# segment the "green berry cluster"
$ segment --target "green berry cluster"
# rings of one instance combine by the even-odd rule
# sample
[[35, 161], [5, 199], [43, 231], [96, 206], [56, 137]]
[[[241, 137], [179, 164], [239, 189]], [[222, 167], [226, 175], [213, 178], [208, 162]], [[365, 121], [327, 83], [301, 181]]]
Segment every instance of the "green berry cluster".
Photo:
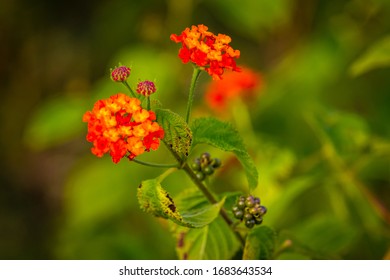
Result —
[[208, 176], [213, 174], [216, 168], [220, 167], [221, 163], [220, 159], [216, 158], [211, 158], [210, 154], [208, 152], [204, 152], [199, 158], [197, 158], [192, 162], [191, 167], [195, 174], [198, 179], [202, 181]]
[[235, 205], [232, 207], [232, 211], [235, 218], [245, 222], [245, 226], [252, 229], [254, 225], [258, 225], [262, 223], [263, 219], [263, 215], [267, 213], [267, 208], [261, 205], [260, 204], [260, 199], [251, 195], [246, 196], [240, 196], [237, 201]]

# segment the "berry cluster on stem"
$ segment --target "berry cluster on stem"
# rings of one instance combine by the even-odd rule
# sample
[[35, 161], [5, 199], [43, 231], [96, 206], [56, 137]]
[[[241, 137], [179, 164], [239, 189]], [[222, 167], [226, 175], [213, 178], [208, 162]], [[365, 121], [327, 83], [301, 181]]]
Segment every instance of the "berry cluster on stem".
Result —
[[216, 171], [214, 170], [218, 168], [221, 166], [221, 162], [219, 158], [211, 158], [211, 156], [208, 152], [204, 152], [199, 158], [194, 159], [193, 164], [192, 162], [191, 167], [196, 175], [197, 179], [201, 181], [205, 180], [206, 177], [211, 175]]
[[267, 211], [267, 207], [260, 205], [260, 199], [251, 195], [246, 196], [240, 196], [237, 201], [235, 205], [232, 207], [232, 211], [235, 218], [241, 220], [239, 221], [244, 221], [246, 227], [252, 228], [256, 225], [260, 225], [263, 221], [263, 217]]

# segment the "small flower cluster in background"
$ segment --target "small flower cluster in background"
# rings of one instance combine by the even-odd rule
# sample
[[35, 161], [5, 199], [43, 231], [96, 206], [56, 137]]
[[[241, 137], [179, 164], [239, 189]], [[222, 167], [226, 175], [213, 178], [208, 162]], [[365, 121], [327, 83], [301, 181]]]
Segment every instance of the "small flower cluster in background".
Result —
[[222, 112], [226, 110], [228, 106], [232, 104], [238, 98], [244, 99], [249, 99], [254, 98], [263, 85], [263, 81], [261, 75], [248, 68], [241, 67], [242, 71], [240, 72], [230, 72], [225, 74], [223, 81], [211, 81], [206, 89], [205, 98], [207, 105], [212, 109], [217, 112]]
[[225, 69], [236, 71], [241, 71], [236, 65], [235, 59], [240, 57], [240, 50], [235, 50], [228, 44], [232, 41], [229, 36], [222, 34], [215, 35], [211, 32], [208, 31], [208, 27], [204, 25], [200, 25], [196, 26], [194, 25], [190, 28], [186, 28], [180, 35], [172, 34], [169, 39], [177, 43], [182, 43], [182, 47], [179, 51], [179, 56], [183, 63], [188, 63], [190, 61], [199, 67], [203, 67], [206, 72], [215, 80], [221, 80]]
[[155, 150], [159, 147], [160, 141], [164, 136], [164, 132], [160, 125], [155, 121], [156, 117], [154, 112], [143, 109], [140, 105], [140, 100], [136, 98], [131, 98], [121, 92], [105, 100], [100, 100], [95, 103], [93, 110], [85, 113], [83, 117], [83, 121], [88, 123], [88, 129], [87, 140], [93, 143], [92, 153], [101, 158], [105, 153], [110, 153], [113, 162], [117, 163], [126, 155], [130, 160], [150, 149]]

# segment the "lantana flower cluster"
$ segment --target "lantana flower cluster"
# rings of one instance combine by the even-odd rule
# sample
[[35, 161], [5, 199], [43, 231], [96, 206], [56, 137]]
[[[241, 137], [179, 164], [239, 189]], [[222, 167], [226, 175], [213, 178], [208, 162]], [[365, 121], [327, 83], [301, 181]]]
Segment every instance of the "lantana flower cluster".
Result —
[[87, 141], [92, 142], [93, 146], [91, 152], [101, 158], [104, 154], [109, 153], [114, 163], [118, 163], [122, 158], [126, 156], [131, 160], [146, 151], [155, 150], [159, 147], [160, 141], [164, 136], [164, 131], [156, 121], [156, 116], [154, 112], [142, 108], [140, 100], [136, 98], [132, 98], [122, 93], [119, 93], [104, 100], [100, 100], [95, 103], [93, 110], [85, 113], [83, 117], [83, 121], [88, 123]]
[[[92, 110], [85, 113], [82, 120], [88, 123], [87, 141], [94, 143], [91, 152], [100, 158], [108, 152], [112, 158], [113, 162], [118, 163], [123, 157], [127, 157], [131, 160], [146, 151], [155, 150], [159, 147], [160, 141], [164, 136], [164, 130], [156, 121], [156, 114], [150, 110], [150, 96], [157, 91], [154, 83], [148, 80], [137, 83], [136, 94], [126, 82], [132, 72], [128, 66], [120, 66], [110, 71], [110, 78], [115, 82], [124, 83], [130, 91], [132, 96], [141, 95], [147, 97], [147, 109], [142, 108], [140, 99], [119, 93], [107, 99], [97, 101]], [[226, 69], [238, 72], [242, 71], [236, 64], [235, 59], [240, 58], [240, 50], [235, 50], [230, 46], [231, 38], [223, 34], [215, 35], [209, 31], [207, 26], [201, 24], [184, 30], [180, 35], [173, 34], [169, 37], [174, 42], [183, 44], [178, 53], [183, 63], [193, 62], [198, 68], [207, 72], [215, 80], [220, 80]], [[225, 95], [229, 92], [223, 88], [217, 94], [217, 100], [220, 94]], [[232, 83], [227, 83], [228, 87], [232, 87]], [[243, 87], [251, 87], [250, 84]]]
[[235, 71], [241, 71], [236, 65], [235, 59], [240, 57], [240, 50], [235, 50], [228, 44], [232, 41], [229, 36], [222, 34], [215, 35], [209, 31], [207, 26], [201, 24], [197, 26], [193, 25], [191, 28], [187, 28], [179, 35], [173, 33], [170, 37], [171, 40], [177, 43], [182, 43], [182, 47], [179, 51], [179, 56], [183, 63], [191, 62], [198, 66], [203, 68], [214, 80], [221, 80], [225, 69], [229, 69]]

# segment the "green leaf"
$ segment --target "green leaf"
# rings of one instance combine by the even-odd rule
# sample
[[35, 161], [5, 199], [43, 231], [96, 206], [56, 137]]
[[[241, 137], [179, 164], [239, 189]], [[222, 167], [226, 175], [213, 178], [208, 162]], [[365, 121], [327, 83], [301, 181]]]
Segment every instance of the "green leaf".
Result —
[[[190, 229], [177, 226], [173, 229], [177, 239], [177, 247], [176, 249], [179, 259], [195, 259], [199, 260], [206, 259], [231, 259], [236, 253], [240, 247], [240, 243], [231, 229], [220, 216], [213, 221], [213, 222], [202, 228], [190, 228]], [[188, 211], [209, 205], [209, 203], [203, 195], [197, 190], [189, 190], [191, 191], [186, 191], [177, 196], [177, 205], [182, 209]], [[228, 210], [234, 203], [236, 198], [240, 193], [235, 192], [233, 193], [223, 193], [222, 196], [226, 198], [225, 206]]]
[[213, 205], [208, 205], [180, 213], [173, 200], [165, 189], [163, 189], [160, 183], [157, 179], [151, 179], [142, 182], [138, 189], [138, 194], [137, 192], [138, 199], [141, 209], [148, 213], [155, 215], [156, 217], [160, 217], [171, 220], [179, 225], [192, 228], [200, 228], [209, 224], [218, 216], [219, 212], [225, 201], [223, 198], [220, 202]]
[[163, 127], [165, 133], [163, 141], [169, 146], [170, 146], [172, 150], [181, 155], [188, 156], [191, 145], [192, 139], [192, 132], [183, 118], [177, 114], [167, 109], [156, 109], [157, 122]]
[[240, 245], [234, 234], [222, 218], [219, 217], [208, 225], [199, 229], [180, 229], [177, 234], [178, 240], [177, 252], [180, 259], [209, 260], [231, 259], [239, 249]]
[[355, 77], [377, 68], [386, 67], [390, 67], [390, 36], [386, 36], [374, 44], [361, 56], [353, 63], [349, 70], [351, 75]]
[[258, 171], [252, 159], [248, 153], [244, 144], [238, 132], [231, 124], [217, 120], [217, 119], [209, 117], [210, 118], [203, 118], [195, 119], [191, 126], [193, 133], [193, 147], [201, 143], [209, 144], [225, 151], [233, 152], [241, 163], [245, 170], [250, 189], [253, 190], [258, 185]]
[[266, 226], [259, 226], [261, 227], [256, 227], [249, 232], [247, 236], [243, 256], [243, 260], [256, 260], [260, 259], [262, 260], [271, 259], [275, 248], [276, 240], [276, 233], [270, 228]]
[[84, 100], [81, 99], [64, 96], [59, 98], [49, 101], [41, 105], [29, 120], [24, 136], [24, 141], [28, 147], [37, 150], [41, 150], [52, 147], [72, 138], [82, 131], [84, 125], [82, 122], [82, 116], [86, 109]]

